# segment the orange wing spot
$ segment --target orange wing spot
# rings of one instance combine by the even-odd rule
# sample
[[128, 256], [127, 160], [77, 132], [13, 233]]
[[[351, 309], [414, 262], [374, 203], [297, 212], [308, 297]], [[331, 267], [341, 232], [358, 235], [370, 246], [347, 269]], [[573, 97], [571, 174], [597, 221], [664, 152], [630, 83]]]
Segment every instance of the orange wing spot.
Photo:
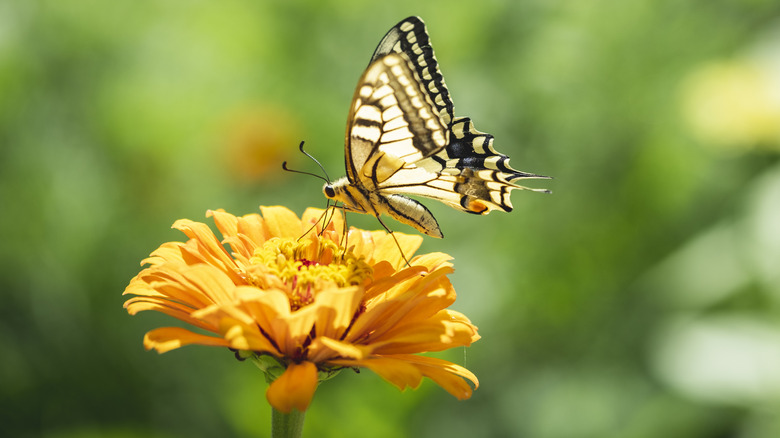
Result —
[[482, 202], [478, 200], [471, 200], [468, 204], [468, 210], [474, 213], [480, 214], [484, 214], [488, 212], [488, 208], [487, 205]]

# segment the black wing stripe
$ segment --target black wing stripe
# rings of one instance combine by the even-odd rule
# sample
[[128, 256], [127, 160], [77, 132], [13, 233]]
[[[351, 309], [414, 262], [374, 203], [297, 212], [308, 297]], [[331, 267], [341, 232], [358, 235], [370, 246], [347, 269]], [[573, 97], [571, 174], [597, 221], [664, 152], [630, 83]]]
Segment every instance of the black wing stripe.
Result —
[[518, 179], [547, 178], [545, 176], [519, 171], [509, 166], [509, 157], [498, 152], [493, 147], [494, 138], [491, 134], [483, 133], [475, 129], [470, 118], [466, 117], [460, 117], [455, 119], [450, 129], [450, 142], [445, 150], [438, 156], [444, 161], [447, 168], [480, 170], [487, 169], [500, 171], [508, 182]]
[[369, 65], [383, 56], [392, 53], [402, 53], [406, 55], [423, 84], [425, 89], [435, 106], [443, 125], [447, 126], [453, 121], [453, 104], [439, 67], [430, 42], [424, 22], [418, 17], [409, 17], [399, 23], [388, 32], [376, 48]]

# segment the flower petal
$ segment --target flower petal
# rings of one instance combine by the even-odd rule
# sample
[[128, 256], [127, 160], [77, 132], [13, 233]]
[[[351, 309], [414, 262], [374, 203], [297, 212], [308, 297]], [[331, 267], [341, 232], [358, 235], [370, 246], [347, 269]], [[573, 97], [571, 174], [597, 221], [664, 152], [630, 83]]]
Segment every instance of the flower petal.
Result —
[[410, 387], [414, 389], [418, 387], [423, 376], [430, 378], [452, 395], [461, 400], [469, 398], [473, 391], [467, 380], [472, 382], [475, 388], [478, 387], [478, 380], [474, 374], [459, 365], [440, 359], [415, 355], [395, 355], [391, 356], [384, 356], [361, 360], [338, 360], [328, 361], [328, 364], [350, 367], [358, 366], [367, 367], [401, 390]]
[[478, 339], [477, 330], [468, 320], [464, 321], [456, 319], [450, 311], [444, 310], [432, 317], [423, 319], [409, 324], [400, 324], [396, 327], [373, 339], [374, 354], [408, 354], [443, 350], [459, 346], [468, 346], [475, 340], [474, 336]]
[[285, 413], [290, 413], [294, 407], [299, 411], [303, 412], [308, 408], [317, 386], [318, 380], [318, 374], [316, 365], [311, 362], [305, 361], [298, 364], [294, 363], [290, 364], [282, 375], [270, 384], [266, 394], [266, 398], [273, 407], [279, 411]]
[[408, 387], [415, 389], [420, 385], [423, 375], [417, 367], [404, 360], [399, 360], [389, 357], [377, 357], [360, 360], [336, 360], [326, 362], [329, 364], [351, 367], [359, 366], [368, 368], [401, 390], [405, 390]]
[[421, 245], [423, 240], [422, 236], [416, 235], [412, 235], [396, 232], [391, 235], [383, 231], [373, 231], [371, 234], [375, 247], [372, 255], [375, 260], [387, 260], [394, 266], [398, 267], [406, 264], [401, 252], [408, 258], [412, 256]]
[[362, 294], [364, 294], [363, 289], [356, 287], [338, 288], [333, 288], [318, 292], [314, 304], [319, 309], [318, 318], [315, 327], [317, 337], [322, 336], [339, 339], [350, 324], [361, 303]]
[[425, 266], [428, 270], [430, 272], [437, 269], [443, 264], [452, 265], [448, 262], [453, 259], [451, 256], [445, 253], [439, 252], [435, 252], [426, 254], [415, 256], [412, 262], [412, 266]]
[[208, 210], [205, 217], [213, 217], [216, 227], [224, 237], [230, 236], [234, 236], [238, 234], [238, 219], [233, 215], [226, 212], [222, 209], [215, 210]]
[[219, 209], [217, 210], [209, 210], [206, 217], [213, 216], [216, 225], [223, 237], [223, 243], [230, 244], [232, 251], [242, 259], [246, 260], [252, 256], [253, 250], [264, 242], [270, 237], [270, 233], [264, 223], [263, 219], [257, 214], [249, 214], [241, 217], [237, 217], [225, 212], [224, 210]]
[[261, 205], [260, 209], [271, 234], [274, 237], [289, 237], [296, 238], [301, 237], [303, 232], [301, 222], [297, 215], [290, 210], [282, 206], [262, 207]]
[[420, 369], [423, 375], [433, 380], [452, 395], [461, 400], [470, 398], [473, 391], [466, 381], [471, 381], [475, 389], [478, 388], [479, 384], [477, 377], [467, 369], [461, 366], [442, 359], [416, 355], [396, 355], [392, 357], [407, 361]]
[[187, 308], [169, 300], [156, 298], [144, 297], [135, 297], [125, 301], [125, 307], [130, 315], [134, 315], [141, 311], [154, 310], [168, 315], [203, 329], [215, 332], [217, 331], [215, 327], [191, 316], [191, 309]]
[[308, 355], [309, 360], [318, 363], [326, 361], [329, 359], [337, 357], [351, 359], [363, 359], [368, 357], [372, 352], [374, 346], [367, 346], [340, 341], [326, 337], [316, 337], [308, 347], [309, 352]]
[[176, 221], [172, 227], [181, 231], [191, 239], [181, 247], [183, 251], [183, 257], [186, 263], [192, 265], [199, 263], [204, 263], [218, 268], [224, 272], [234, 280], [237, 284], [243, 280], [238, 274], [238, 269], [235, 260], [231, 257], [211, 230], [206, 224], [185, 219], [181, 219]]
[[[377, 295], [376, 299], [367, 303], [365, 312], [357, 317], [348, 335], [347, 340], [363, 339], [366, 335], [365, 341], [371, 341], [400, 324], [412, 324], [418, 321], [423, 321], [450, 305], [455, 300], [454, 291], [446, 276], [452, 269], [446, 266], [427, 275], [398, 283], [389, 288], [385, 293]], [[397, 276], [402, 276], [405, 271], [411, 271], [419, 268], [411, 268], [400, 272]]]
[[246, 287], [237, 289], [237, 295], [241, 303], [242, 308], [253, 318], [258, 327], [272, 339], [277, 340], [282, 339], [288, 331], [284, 327], [279, 328], [279, 320], [283, 320], [290, 312], [290, 305], [288, 296], [282, 291], [274, 289], [262, 291], [258, 289]]
[[152, 252], [148, 258], [142, 260], [141, 265], [149, 264], [152, 266], [156, 266], [173, 261], [184, 263], [181, 247], [185, 244], [180, 242], [166, 242]]
[[[331, 209], [327, 210], [327, 216], [325, 210], [317, 208], [307, 208], [301, 218], [301, 222], [304, 228], [303, 232], [308, 232], [307, 235], [309, 236], [314, 233], [326, 236], [335, 242], [339, 242], [343, 233], [344, 225], [343, 218], [339, 210]], [[322, 223], [323, 219], [327, 221], [325, 230], [322, 230]]]
[[224, 337], [232, 349], [247, 350], [257, 352], [269, 353], [276, 356], [280, 356], [281, 352], [254, 326], [246, 325], [235, 319], [225, 318], [221, 323], [221, 330], [224, 334]]
[[313, 327], [318, 319], [319, 309], [312, 305], [309, 305], [287, 314], [280, 318], [271, 321], [272, 329], [278, 335], [275, 339], [280, 348], [283, 352], [291, 357], [299, 352], [303, 345], [309, 337]]
[[163, 327], [147, 332], [144, 338], [144, 345], [147, 350], [154, 349], [159, 353], [163, 353], [190, 344], [196, 344], [212, 346], [221, 346], [225, 347], [229, 346], [227, 341], [221, 338], [199, 334], [190, 331], [179, 327]]

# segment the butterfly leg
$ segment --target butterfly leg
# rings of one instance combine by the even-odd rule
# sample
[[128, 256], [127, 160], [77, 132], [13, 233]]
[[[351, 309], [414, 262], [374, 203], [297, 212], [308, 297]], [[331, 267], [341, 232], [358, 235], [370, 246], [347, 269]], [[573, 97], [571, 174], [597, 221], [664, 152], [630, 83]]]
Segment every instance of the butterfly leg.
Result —
[[[341, 247], [344, 248], [344, 253], [345, 255], [347, 250], [348, 244], [348, 234], [347, 213], [346, 215], [347, 209], [342, 204], [342, 214], [344, 219], [343, 222], [342, 238]], [[335, 208], [338, 207], [334, 205], [334, 215], [335, 213]]]
[[410, 263], [403, 251], [395, 235], [394, 236], [394, 231], [388, 228], [378, 215], [376, 217], [379, 222], [383, 227], [389, 234], [391, 236], [395, 242], [403, 259], [408, 267], [411, 267]]
[[326, 221], [324, 220], [330, 208], [328, 205], [325, 210], [316, 221], [314, 221], [311, 227], [296, 240], [300, 241], [302, 239], [315, 229], [320, 222], [323, 221], [323, 225], [318, 235], [322, 233], [327, 226], [330, 220]]

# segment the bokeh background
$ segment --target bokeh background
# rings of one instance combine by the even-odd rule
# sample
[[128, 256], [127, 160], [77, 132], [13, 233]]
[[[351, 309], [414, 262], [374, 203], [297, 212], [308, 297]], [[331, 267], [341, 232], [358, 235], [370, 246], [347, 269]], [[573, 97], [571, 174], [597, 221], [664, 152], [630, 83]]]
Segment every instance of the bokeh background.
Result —
[[[775, 0], [406, 1], [200, 1], [2, 0], [0, 6], [0, 429], [8, 437], [167, 437], [268, 436], [271, 418], [261, 373], [224, 350], [197, 346], [160, 355], [142, 350], [143, 332], [175, 322], [159, 314], [126, 315], [121, 293], [144, 257], [162, 242], [184, 237], [169, 227], [178, 218], [204, 219], [206, 209], [223, 208], [235, 214], [256, 213], [258, 205], [285, 205], [300, 213], [308, 206], [324, 207], [320, 180], [280, 171], [281, 160], [303, 170], [317, 170], [296, 148], [302, 139], [334, 178], [342, 175], [345, 120], [354, 88], [378, 41], [394, 23], [412, 14], [424, 17], [458, 114], [472, 116], [478, 129], [495, 134], [497, 149], [511, 156], [514, 168], [555, 176], [554, 180], [531, 183], [555, 193], [514, 192], [515, 211], [476, 218], [428, 201], [447, 238], [425, 240], [423, 251], [446, 251], [455, 259], [456, 306], [479, 325], [482, 341], [444, 356], [474, 370], [482, 384], [470, 401], [459, 402], [428, 380], [417, 391], [400, 392], [371, 373], [344, 372], [321, 386], [307, 415], [304, 437], [616, 437], [767, 438], [780, 436], [780, 4]], [[375, 219], [350, 215], [350, 224], [376, 229]], [[398, 231], [411, 230], [390, 220]]]

